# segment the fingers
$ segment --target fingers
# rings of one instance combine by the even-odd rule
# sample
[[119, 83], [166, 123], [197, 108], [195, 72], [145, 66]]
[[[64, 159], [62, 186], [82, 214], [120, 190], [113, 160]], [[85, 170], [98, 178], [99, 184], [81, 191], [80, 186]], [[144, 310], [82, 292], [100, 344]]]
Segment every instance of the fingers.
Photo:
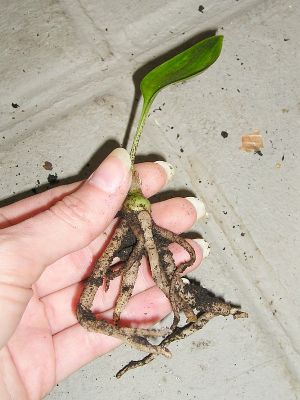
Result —
[[[121, 341], [115, 338], [100, 334], [87, 331], [78, 324], [76, 324], [65, 330], [60, 332], [53, 337], [57, 365], [56, 366], [56, 378], [57, 382], [63, 379], [94, 359], [110, 351], [122, 343]], [[122, 316], [122, 320], [133, 321], [132, 326], [148, 327], [166, 316], [171, 311], [169, 302], [157, 287], [152, 287], [144, 292], [136, 295], [131, 299]], [[105, 318], [112, 318], [112, 309], [105, 313]]]
[[[44, 296], [48, 294], [80, 281], [89, 275], [91, 269], [90, 267], [96, 260], [98, 254], [102, 252], [109, 239], [115, 222], [108, 227], [108, 229], [88, 246], [81, 250], [70, 254], [57, 261], [46, 269], [36, 284], [36, 288], [40, 297]], [[167, 229], [175, 231], [177, 233], [190, 229], [197, 219], [197, 211], [195, 208], [195, 203], [183, 198], [174, 198], [158, 203], [152, 205], [152, 213], [154, 221], [159, 225]]]
[[[75, 312], [76, 308], [82, 289], [82, 283], [78, 283], [58, 291], [42, 298], [46, 314], [51, 328], [52, 335], [77, 323]], [[117, 278], [111, 281], [109, 290], [106, 293], [101, 287], [98, 291], [94, 301], [94, 311], [98, 313], [107, 310], [113, 306], [120, 287], [120, 278]], [[155, 285], [148, 267], [148, 263], [143, 259], [133, 291], [133, 296]], [[184, 274], [188, 273], [196, 268], [202, 262], [202, 248], [195, 242], [189, 239], [189, 242], [194, 248], [196, 255], [195, 263]], [[173, 246], [173, 254], [176, 265], [189, 259], [187, 252], [179, 246]]]

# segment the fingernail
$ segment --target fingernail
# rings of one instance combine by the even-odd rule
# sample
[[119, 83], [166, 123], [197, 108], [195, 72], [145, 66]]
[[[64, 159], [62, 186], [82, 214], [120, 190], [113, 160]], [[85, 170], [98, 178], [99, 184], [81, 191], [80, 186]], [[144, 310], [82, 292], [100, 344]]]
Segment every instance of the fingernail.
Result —
[[98, 187], [102, 190], [106, 192], [111, 194], [117, 192], [124, 180], [128, 177], [128, 173], [131, 168], [131, 162], [129, 154], [124, 148], [117, 148], [111, 152], [109, 156], [103, 161], [96, 171], [92, 174], [88, 180], [90, 183]]
[[206, 212], [206, 209], [204, 204], [203, 201], [198, 198], [194, 197], [186, 197], [185, 199], [189, 201], [194, 207], [196, 211], [197, 215], [197, 219], [199, 219], [205, 216]]
[[184, 277], [182, 277], [181, 280], [182, 280], [184, 284], [190, 284], [190, 280], [188, 278]]
[[175, 169], [170, 163], [163, 161], [156, 161], [155, 163], [162, 167], [167, 177], [167, 182], [168, 182], [172, 179], [175, 174]]
[[209, 243], [202, 238], [198, 238], [193, 240], [201, 247], [202, 251], [202, 253], [203, 259], [207, 257], [210, 253], [210, 247]]

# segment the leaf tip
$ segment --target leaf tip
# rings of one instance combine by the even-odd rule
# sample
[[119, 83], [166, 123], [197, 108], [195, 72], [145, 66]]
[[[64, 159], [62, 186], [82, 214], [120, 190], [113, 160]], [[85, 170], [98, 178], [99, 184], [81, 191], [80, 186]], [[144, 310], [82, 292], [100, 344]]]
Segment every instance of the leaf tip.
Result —
[[222, 46], [224, 39], [224, 35], [217, 35], [217, 37], [221, 46]]

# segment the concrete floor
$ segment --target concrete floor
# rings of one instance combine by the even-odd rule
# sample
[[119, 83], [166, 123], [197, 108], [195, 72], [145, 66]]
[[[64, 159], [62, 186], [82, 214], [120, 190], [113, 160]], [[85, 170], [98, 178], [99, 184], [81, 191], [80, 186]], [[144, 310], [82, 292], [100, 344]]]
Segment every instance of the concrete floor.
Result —
[[[1, 39], [0, 136], [1, 199], [3, 204], [47, 188], [49, 172], [42, 167], [46, 160], [51, 162], [60, 182], [85, 177], [117, 143], [123, 142], [134, 97], [133, 74], [156, 57], [216, 30], [225, 36], [223, 52], [218, 62], [205, 73], [184, 84], [170, 87], [158, 96], [146, 127], [139, 151], [142, 159], [166, 159], [178, 168], [176, 177], [168, 189], [184, 193], [189, 190], [206, 201], [209, 216], [194, 228], [211, 243], [211, 254], [195, 275], [207, 287], [231, 301], [241, 303], [251, 316], [248, 320], [215, 319], [202, 331], [172, 347], [173, 358], [167, 361], [161, 358], [146, 367], [130, 372], [119, 381], [114, 378], [115, 372], [128, 361], [139, 357], [138, 353], [124, 346], [86, 366], [57, 386], [46, 399], [168, 399], [293, 400], [299, 398], [300, 357], [299, 280], [299, 210], [299, 90], [300, 84], [299, 63], [300, 5], [298, 0], [184, 0], [133, 0], [129, 1], [103, 0], [36, 0], [2, 1], [0, 20]], [[242, 134], [260, 131], [264, 141], [263, 155], [242, 152], [239, 148]], [[223, 139], [222, 131], [228, 132], [228, 137]], [[11, 103], [21, 106], [13, 109]]]

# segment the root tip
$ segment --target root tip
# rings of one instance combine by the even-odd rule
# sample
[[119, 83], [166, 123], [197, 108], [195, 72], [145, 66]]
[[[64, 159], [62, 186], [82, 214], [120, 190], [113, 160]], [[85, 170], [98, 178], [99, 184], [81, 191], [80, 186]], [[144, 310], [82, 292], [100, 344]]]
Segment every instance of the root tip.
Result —
[[172, 354], [171, 352], [168, 348], [162, 347], [161, 348], [163, 351], [161, 354], [165, 356], [167, 358], [172, 358]]
[[246, 312], [244, 312], [236, 308], [232, 308], [230, 312], [230, 313], [233, 317], [234, 319], [247, 318], [248, 318], [248, 313]]

